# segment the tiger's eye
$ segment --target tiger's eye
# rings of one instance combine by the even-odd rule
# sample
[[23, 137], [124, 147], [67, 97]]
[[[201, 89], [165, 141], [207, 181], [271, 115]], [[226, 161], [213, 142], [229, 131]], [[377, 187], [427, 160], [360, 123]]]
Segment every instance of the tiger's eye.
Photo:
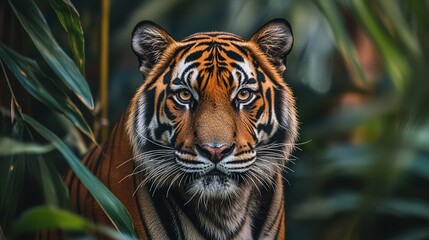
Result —
[[242, 102], [249, 100], [251, 98], [252, 94], [249, 90], [243, 89], [239, 91], [237, 95], [237, 99]]
[[182, 102], [187, 102], [191, 100], [192, 96], [191, 92], [189, 90], [183, 89], [185, 90], [180, 90], [177, 96], [178, 96], [179, 100], [184, 101]]

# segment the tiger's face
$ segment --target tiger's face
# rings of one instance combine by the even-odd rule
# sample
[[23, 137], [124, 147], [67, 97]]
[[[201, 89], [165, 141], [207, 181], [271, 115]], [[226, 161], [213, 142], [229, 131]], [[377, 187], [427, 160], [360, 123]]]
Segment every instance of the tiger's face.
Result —
[[297, 135], [297, 124], [294, 100], [291, 92], [281, 76], [286, 67], [286, 56], [291, 50], [293, 39], [289, 24], [284, 20], [277, 19], [266, 24], [248, 41], [233, 34], [222, 32], [209, 32], [194, 34], [181, 41], [176, 41], [156, 24], [146, 21], [139, 23], [133, 31], [132, 47], [139, 60], [140, 70], [146, 79], [132, 101], [128, 111], [127, 127], [136, 160], [136, 171], [141, 172], [141, 183], [149, 186], [152, 190], [177, 188], [189, 195], [211, 198], [229, 198], [233, 195], [238, 195], [246, 188], [270, 187], [276, 175], [280, 174], [290, 153]]

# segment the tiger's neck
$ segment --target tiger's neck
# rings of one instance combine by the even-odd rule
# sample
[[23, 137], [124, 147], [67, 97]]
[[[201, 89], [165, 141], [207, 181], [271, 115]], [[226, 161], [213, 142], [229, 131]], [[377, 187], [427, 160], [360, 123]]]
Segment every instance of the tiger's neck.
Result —
[[283, 239], [284, 230], [282, 226], [284, 222], [283, 193], [283, 184], [280, 174], [274, 188], [259, 191], [251, 188], [245, 189], [236, 197], [226, 200], [204, 200], [197, 197], [187, 196], [178, 189], [169, 190], [168, 196], [166, 190], [160, 189], [154, 192], [148, 190], [150, 186], [143, 186], [138, 193], [138, 197], [141, 210], [145, 212], [144, 216], [149, 234], [157, 237], [161, 236], [172, 239]]

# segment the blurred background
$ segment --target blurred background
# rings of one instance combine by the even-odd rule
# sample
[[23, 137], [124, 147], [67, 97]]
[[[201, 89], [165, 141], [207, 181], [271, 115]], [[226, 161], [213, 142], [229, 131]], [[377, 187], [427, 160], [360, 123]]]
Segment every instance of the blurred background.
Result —
[[[79, 15], [84, 36], [85, 64], [80, 69], [88, 83], [95, 102], [94, 110], [89, 110], [74, 96], [70, 96], [92, 129], [92, 134], [83, 134], [80, 128], [38, 101], [3, 67], [0, 77], [1, 134], [0, 145], [3, 174], [0, 192], [2, 199], [0, 226], [5, 237], [11, 233], [14, 220], [26, 209], [48, 202], [38, 189], [39, 172], [32, 170], [43, 159], [54, 174], [63, 174], [68, 165], [47, 141], [23, 127], [16, 126], [20, 121], [10, 122], [18, 103], [23, 112], [34, 118], [57, 134], [80, 157], [90, 144], [90, 137], [101, 143], [121, 114], [143, 79], [138, 69], [138, 63], [130, 48], [131, 32], [136, 23], [142, 20], [152, 20], [164, 28], [178, 41], [195, 32], [213, 30], [228, 31], [249, 39], [258, 28], [273, 18], [285, 18], [291, 23], [295, 39], [294, 47], [288, 59], [285, 80], [291, 87], [296, 98], [300, 124], [300, 135], [297, 146], [284, 174], [288, 182], [286, 189], [287, 239], [298, 240], [323, 239], [429, 239], [429, 81], [427, 72], [429, 65], [429, 0], [399, 1], [339, 0], [335, 1], [285, 0], [238, 0], [230, 1], [172, 0], [86, 1], [71, 1]], [[55, 79], [55, 75], [29, 38], [8, 2], [0, 3], [0, 43], [36, 60], [40, 68]], [[55, 39], [70, 57], [74, 54], [67, 32], [62, 28], [51, 2], [42, 0], [36, 2], [45, 17]], [[13, 146], [22, 146], [25, 150], [13, 152], [10, 141], [17, 138], [23, 141]], [[29, 142], [44, 145], [32, 146], [48, 148], [33, 152], [28, 149]], [[10, 169], [26, 161], [21, 172], [14, 175]], [[34, 183], [32, 189], [24, 190], [30, 183]], [[9, 87], [4, 79], [9, 76]]]

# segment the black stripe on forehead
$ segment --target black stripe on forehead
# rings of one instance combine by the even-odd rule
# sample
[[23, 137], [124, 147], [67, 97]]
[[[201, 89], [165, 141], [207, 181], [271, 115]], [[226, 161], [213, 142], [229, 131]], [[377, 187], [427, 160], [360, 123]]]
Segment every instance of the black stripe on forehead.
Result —
[[233, 46], [238, 50], [245, 56], [248, 58], [250, 57], [249, 51], [248, 50], [246, 46], [244, 46], [240, 45], [235, 42], [231, 42], [232, 47]]
[[[192, 62], [196, 62], [199, 60], [203, 62], [207, 66], [213, 66], [214, 63], [216, 63], [216, 67], [227, 67], [230, 62], [229, 60], [234, 63], [234, 62], [238, 62], [243, 63], [245, 58], [239, 53], [241, 51], [236, 51], [235, 46], [233, 46], [228, 43], [223, 43], [214, 41], [216, 42], [200, 42], [193, 47], [207, 46], [205, 49], [192, 52], [192, 48], [191, 51], [185, 58], [185, 63]], [[207, 55], [203, 60], [202, 58], [204, 53], [207, 53]]]
[[224, 51], [228, 57], [236, 61], [240, 62], [244, 62], [244, 61], [243, 57], [239, 54], [233, 51], [226, 50]]
[[[175, 85], [187, 85], [189, 88], [191, 83], [188, 74], [194, 69], [198, 68], [198, 75], [193, 76], [203, 89], [207, 83], [206, 81], [216, 74], [225, 79], [217, 79], [227, 85], [232, 86], [235, 77], [230, 74], [225, 74], [230, 70], [229, 66], [240, 71], [243, 76], [238, 79], [239, 83], [254, 84], [256, 76], [249, 76], [238, 63], [244, 63], [246, 58], [249, 64], [255, 62], [251, 59], [247, 59], [251, 56], [246, 46], [241, 45], [238, 41], [245, 41], [233, 35], [217, 34], [209, 34], [204, 36], [196, 35], [193, 39], [197, 38], [201, 40], [183, 45], [174, 51], [173, 58], [165, 63], [166, 70], [163, 77], [163, 83], [168, 85], [170, 82]], [[178, 77], [172, 76], [175, 69], [181, 61], [187, 65], [185, 69], [181, 69]], [[155, 77], [145, 89], [150, 89], [150, 85], [156, 81]], [[219, 36], [216, 38], [211, 36]], [[215, 69], [217, 69], [215, 74]]]
[[244, 42], [245, 40], [239, 36], [231, 33], [225, 32], [202, 32], [204, 33], [199, 33], [193, 34], [181, 41], [183, 43], [195, 41], [207, 40], [216, 38], [225, 41], [231, 41]]
[[185, 59], [185, 63], [193, 61], [195, 61], [201, 58], [203, 53], [206, 51], [204, 50], [199, 50], [201, 51], [196, 51], [188, 55]]

